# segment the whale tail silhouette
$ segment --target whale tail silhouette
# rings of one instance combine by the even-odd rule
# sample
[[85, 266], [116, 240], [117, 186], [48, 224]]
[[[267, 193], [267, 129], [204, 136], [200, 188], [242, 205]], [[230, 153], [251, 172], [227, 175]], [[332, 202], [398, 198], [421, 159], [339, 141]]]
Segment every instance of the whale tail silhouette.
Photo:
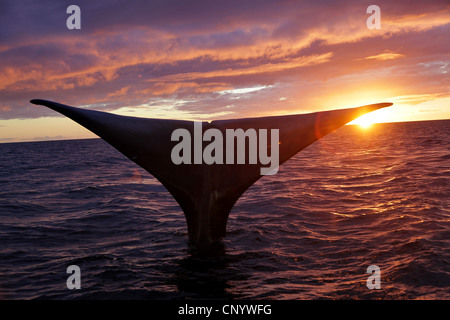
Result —
[[[131, 160], [146, 170], [162, 183], [183, 209], [187, 223], [189, 242], [196, 247], [209, 246], [220, 241], [225, 235], [229, 212], [242, 194], [261, 177], [261, 163], [227, 164], [208, 164], [195, 162], [175, 164], [171, 156], [171, 152], [178, 142], [171, 139], [173, 132], [177, 129], [183, 129], [195, 136], [194, 122], [190, 121], [154, 119], [121, 116], [109, 113], [77, 108], [46, 100], [34, 99], [31, 103], [48, 107], [70, 118], [99, 136]], [[392, 105], [392, 103], [380, 103], [360, 107], [304, 114], [203, 122], [201, 127], [202, 133], [209, 129], [216, 129], [225, 136], [227, 129], [257, 130], [264, 129], [279, 129], [279, 161], [280, 165], [317, 140], [349, 122], [369, 112]], [[268, 148], [274, 147], [269, 144]]]

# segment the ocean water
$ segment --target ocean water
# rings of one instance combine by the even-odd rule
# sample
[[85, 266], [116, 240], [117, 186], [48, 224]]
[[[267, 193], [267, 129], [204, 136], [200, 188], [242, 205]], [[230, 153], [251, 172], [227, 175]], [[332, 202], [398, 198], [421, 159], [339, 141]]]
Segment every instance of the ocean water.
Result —
[[[450, 207], [449, 203], [450, 149], [450, 120], [438, 121], [380, 124], [364, 130], [356, 126], [345, 126], [312, 145], [281, 166], [277, 175], [263, 177], [244, 194], [231, 212], [225, 240], [226, 253], [213, 257], [194, 257], [188, 252], [186, 223], [182, 210], [157, 180], [100, 139], [0, 144], [0, 298], [7, 299], [352, 299], [450, 299]], [[81, 271], [81, 290], [68, 290], [66, 285], [68, 265], [78, 265]], [[367, 268], [373, 264], [380, 268], [380, 289], [369, 290], [366, 284], [368, 277]]]

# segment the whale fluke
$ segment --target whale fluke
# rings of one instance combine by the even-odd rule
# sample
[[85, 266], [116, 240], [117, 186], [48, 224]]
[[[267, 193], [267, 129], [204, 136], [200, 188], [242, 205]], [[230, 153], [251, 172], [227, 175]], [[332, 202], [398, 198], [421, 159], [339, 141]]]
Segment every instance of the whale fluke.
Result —
[[[179, 143], [171, 139], [174, 129], [186, 129], [191, 135], [195, 135], [194, 122], [179, 120], [149, 119], [116, 115], [110, 113], [77, 108], [46, 100], [34, 99], [31, 103], [48, 107], [70, 118], [96, 134], [137, 164], [146, 170], [162, 183], [183, 209], [187, 223], [189, 242], [196, 247], [208, 246], [221, 241], [226, 232], [226, 226], [229, 213], [240, 196], [261, 177], [261, 163], [229, 164], [184, 164], [175, 164], [171, 156], [172, 149]], [[303, 114], [202, 122], [202, 132], [212, 128], [219, 130], [225, 137], [226, 129], [256, 129], [279, 130], [279, 161], [280, 165], [317, 140], [353, 120], [369, 112], [392, 105], [392, 103], [379, 103], [360, 107]]]

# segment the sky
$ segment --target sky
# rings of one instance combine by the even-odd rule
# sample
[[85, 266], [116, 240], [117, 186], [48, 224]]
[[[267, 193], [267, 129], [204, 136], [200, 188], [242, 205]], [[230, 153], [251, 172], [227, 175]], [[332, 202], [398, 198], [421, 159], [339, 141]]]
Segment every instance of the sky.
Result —
[[[30, 99], [46, 99], [73, 106], [137, 117], [194, 120], [208, 120], [304, 113], [354, 107], [370, 103], [393, 102], [395, 106], [370, 113], [370, 122], [387, 122], [450, 119], [449, 65], [450, 61], [450, 4], [448, 0], [408, 1], [347, 0], [307, 1], [230, 0], [224, 1], [154, 0], [39, 1], [1, 0], [0, 5], [0, 142], [7, 142], [91, 138], [96, 136], [77, 124], [44, 107], [30, 104]], [[71, 14], [65, 11], [72, 4], [79, 5], [82, 29], [68, 29], [66, 23]], [[371, 15], [366, 9], [375, 3], [380, 9], [380, 29], [369, 29], [366, 22]]]

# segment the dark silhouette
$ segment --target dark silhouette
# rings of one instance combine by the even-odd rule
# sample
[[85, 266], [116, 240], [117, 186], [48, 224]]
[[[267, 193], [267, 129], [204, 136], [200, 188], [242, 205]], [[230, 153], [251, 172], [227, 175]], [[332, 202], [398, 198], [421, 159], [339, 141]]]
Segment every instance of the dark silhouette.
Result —
[[[262, 176], [260, 172], [261, 164], [174, 164], [171, 158], [172, 148], [179, 142], [171, 141], [172, 131], [183, 127], [193, 135], [193, 121], [150, 119], [115, 115], [110, 113], [82, 109], [44, 100], [31, 100], [31, 103], [46, 106], [72, 119], [96, 134], [157, 178], [174, 197], [184, 211], [188, 228], [189, 242], [197, 249], [215, 247], [220, 243], [226, 232], [226, 226], [229, 213], [240, 196]], [[335, 110], [305, 114], [202, 122], [203, 131], [213, 128], [220, 130], [225, 137], [225, 129], [279, 129], [279, 161], [280, 165], [317, 140], [363, 114], [392, 105], [392, 103], [380, 103], [355, 108]]]

